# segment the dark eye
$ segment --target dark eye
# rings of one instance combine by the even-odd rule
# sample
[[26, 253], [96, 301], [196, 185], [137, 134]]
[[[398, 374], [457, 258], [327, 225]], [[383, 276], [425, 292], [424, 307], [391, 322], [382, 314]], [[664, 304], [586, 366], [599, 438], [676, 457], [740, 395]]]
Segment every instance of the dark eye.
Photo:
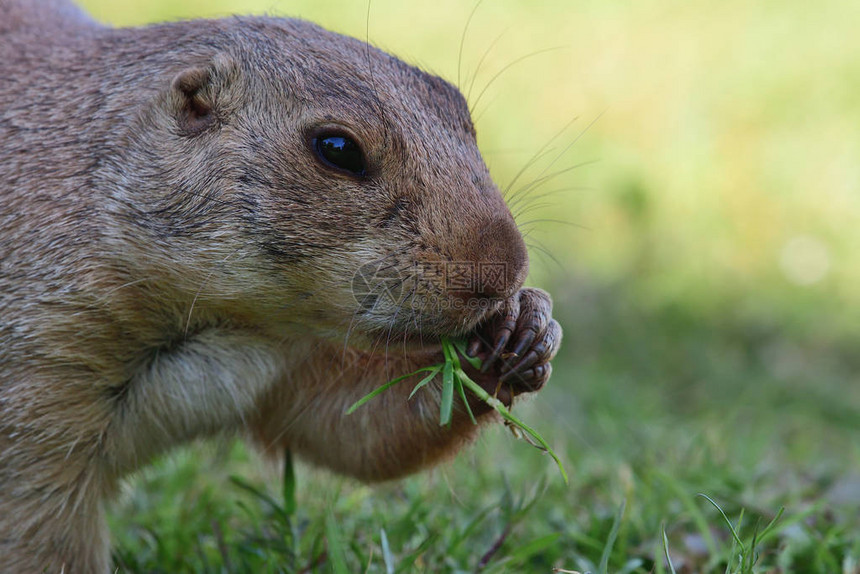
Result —
[[313, 143], [314, 149], [324, 163], [358, 176], [366, 175], [366, 165], [363, 153], [358, 144], [351, 137], [338, 133], [323, 133], [314, 138]]

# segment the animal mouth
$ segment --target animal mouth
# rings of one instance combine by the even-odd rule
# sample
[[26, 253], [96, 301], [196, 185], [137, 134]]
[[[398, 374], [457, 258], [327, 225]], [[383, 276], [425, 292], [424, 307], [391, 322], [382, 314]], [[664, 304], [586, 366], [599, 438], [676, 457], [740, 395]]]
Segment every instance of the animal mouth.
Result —
[[[473, 332], [478, 325], [499, 310], [508, 294], [509, 289], [498, 289], [484, 281], [479, 281], [470, 275], [454, 274], [461, 266], [474, 274], [479, 267], [477, 263], [427, 262], [412, 265], [406, 270], [388, 258], [382, 258], [362, 265], [356, 272], [351, 283], [353, 297], [357, 306], [355, 312], [362, 330], [367, 338], [381, 344], [414, 347], [438, 346], [443, 337], [456, 339]], [[501, 281], [509, 279], [505, 274]]]
[[475, 331], [479, 325], [497, 312], [503, 302], [501, 299], [487, 299], [478, 304], [467, 305], [467, 309], [441, 307], [435, 308], [424, 308], [419, 311], [414, 311], [415, 315], [407, 318], [408, 313], [401, 312], [402, 317], [395, 317], [388, 325], [370, 329], [366, 333], [376, 344], [413, 350], [418, 349], [439, 350], [443, 338], [459, 339]]

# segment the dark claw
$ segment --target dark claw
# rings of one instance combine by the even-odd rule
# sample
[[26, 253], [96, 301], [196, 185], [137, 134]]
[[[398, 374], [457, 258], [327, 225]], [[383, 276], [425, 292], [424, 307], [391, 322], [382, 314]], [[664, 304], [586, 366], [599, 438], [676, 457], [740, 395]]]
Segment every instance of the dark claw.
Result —
[[498, 315], [481, 328], [467, 346], [466, 355], [483, 357], [480, 373], [475, 372], [475, 379], [489, 394], [495, 394], [508, 405], [516, 395], [541, 389], [550, 377], [552, 368], [550, 362], [558, 350], [562, 337], [561, 327], [551, 316], [552, 303], [548, 296], [539, 290], [524, 289], [506, 302]]
[[546, 363], [537, 365], [532, 368], [515, 375], [518, 384], [524, 388], [521, 392], [532, 392], [540, 390], [549, 378], [551, 371], [551, 364]]
[[531, 371], [533, 374], [531, 385], [533, 391], [537, 391], [541, 389], [548, 380], [550, 376], [552, 368], [551, 363], [546, 363], [535, 366]]
[[506, 383], [510, 378], [518, 373], [521, 373], [530, 368], [541, 359], [542, 351], [537, 345], [536, 347], [532, 349], [515, 365], [506, 370], [503, 368], [504, 373], [499, 380]]
[[[513, 358], [522, 357], [522, 360], [517, 363], [518, 364], [525, 360], [526, 351], [531, 347], [538, 334], [538, 326], [530, 324], [520, 336], [512, 353], [513, 354]], [[513, 360], [505, 365], [502, 370], [507, 371], [512, 369], [514, 364]]]
[[480, 337], [474, 337], [469, 343], [466, 350], [466, 354], [470, 357], [475, 357], [480, 349], [482, 341]]
[[542, 293], [528, 292], [530, 297], [524, 299], [522, 312], [517, 322], [518, 337], [511, 351], [514, 356], [523, 358], [517, 362], [510, 361], [501, 370], [505, 372], [515, 369], [514, 365], [522, 364], [529, 350], [536, 340], [540, 341], [545, 335], [550, 319], [549, 314], [551, 307], [551, 303]]
[[541, 335], [538, 341], [518, 363], [506, 370], [502, 369], [505, 374], [500, 380], [505, 380], [510, 373], [527, 369], [537, 363], [547, 363], [553, 359], [557, 350], [557, 344], [561, 335], [561, 329], [559, 324], [555, 321], [551, 320], [547, 328]]
[[481, 369], [482, 372], [486, 373], [499, 357], [505, 348], [512, 333], [511, 330], [503, 329], [498, 333], [496, 344], [491, 354], [484, 362]]
[[512, 334], [516, 329], [520, 311], [519, 296], [507, 300], [504, 310], [504, 315], [501, 323], [496, 332], [495, 342], [492, 353], [482, 364], [481, 372], [486, 373], [496, 361], [505, 349]]

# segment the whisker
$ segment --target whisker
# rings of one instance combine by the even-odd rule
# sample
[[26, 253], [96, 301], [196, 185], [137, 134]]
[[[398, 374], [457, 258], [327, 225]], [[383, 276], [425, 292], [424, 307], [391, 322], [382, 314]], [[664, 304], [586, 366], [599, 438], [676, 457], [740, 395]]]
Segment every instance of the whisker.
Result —
[[555, 203], [548, 201], [542, 202], [530, 202], [527, 204], [520, 210], [514, 214], [513, 214], [515, 221], [527, 214], [530, 214], [534, 212], [549, 208], [555, 207], [557, 205]]
[[555, 134], [542, 146], [532, 156], [520, 169], [511, 181], [507, 184], [503, 190], [503, 194], [507, 199], [507, 194], [530, 167], [544, 155], [553, 142], [565, 132], [579, 117], [575, 116], [560, 130]]
[[510, 202], [508, 202], [508, 206], [511, 211], [515, 213], [518, 206], [524, 203], [524, 207], [530, 206], [532, 202], [545, 198], [570, 191], [593, 191], [594, 187], [584, 186], [567, 186], [534, 194], [525, 195], [524, 194]]
[[[385, 359], [386, 369], [388, 364], [389, 350], [389, 346], [391, 342], [391, 335], [396, 324], [398, 314], [399, 314], [403, 307], [402, 301], [397, 307], [397, 308], [389, 323], [389, 327], [388, 332], [385, 349]], [[405, 343], [405, 336], [404, 338], [404, 345]]]
[[492, 96], [492, 97], [483, 108], [477, 113], [472, 113], [472, 121], [475, 126], [479, 125], [480, 121], [486, 113], [490, 110], [492, 106], [498, 98], [500, 94], [496, 94]]
[[532, 225], [539, 223], [549, 223], [560, 224], [565, 225], [584, 230], [590, 231], [594, 230], [586, 226], [569, 221], [565, 220], [552, 219], [546, 218], [538, 218], [540, 219], [535, 219], [524, 222], [518, 225], [521, 227]]
[[490, 87], [507, 71], [518, 64], [526, 60], [542, 54], [562, 49], [564, 47], [552, 47], [536, 51], [518, 58], [508, 64], [501, 69], [492, 77], [479, 94], [473, 105], [473, 109], [477, 109], [477, 107], [482, 98]]
[[389, 123], [385, 113], [385, 108], [379, 95], [375, 79], [373, 64], [370, 52], [371, 48], [370, 43], [370, 36], [369, 32], [370, 26], [370, 19], [372, 0], [368, 0], [366, 15], [365, 37], [365, 52], [367, 61], [368, 73], [371, 85], [371, 90], [373, 94], [380, 120], [386, 136], [388, 136], [389, 127]]
[[458, 56], [457, 79], [456, 85], [459, 91], [462, 85], [460, 84], [461, 76], [462, 60], [465, 41], [469, 27], [475, 14], [484, 0], [478, 0], [468, 16], [467, 20], [462, 33], [459, 48]]
[[[471, 99], [471, 94], [477, 78], [483, 64], [495, 46], [507, 32], [510, 28], [506, 28], [492, 41], [479, 60], [469, 83], [469, 86], [465, 95], [467, 102]], [[469, 109], [473, 109], [471, 105]], [[477, 123], [477, 118], [474, 122]]]
[[[193, 298], [187, 316], [183, 337], [187, 340], [189, 330], [193, 311], [198, 300], [204, 289], [217, 270], [214, 269], [209, 272], [200, 285]], [[249, 241], [235, 250], [220, 261], [220, 263], [225, 263], [230, 259], [249, 246], [253, 244], [253, 241]]]
[[535, 243], [533, 239], [532, 241], [526, 243], [530, 249], [534, 249], [546, 256], [550, 258], [563, 271], [564, 267], [561, 263], [547, 248], [540, 244]]
[[[595, 125], [597, 121], [601, 118], [604, 112], [601, 112], [588, 124], [584, 128], [551, 162], [542, 169], [535, 179], [536, 182], [541, 179], [545, 173], [555, 165], [570, 149], [574, 145], [584, 136], [591, 127]], [[523, 191], [522, 190], [518, 190], [511, 196], [511, 200]], [[579, 167], [586, 164], [578, 164]], [[506, 190], [510, 188], [510, 184]], [[526, 186], [527, 189], [530, 186]]]
[[[349, 339], [351, 336], [357, 319], [359, 315], [363, 310], [358, 307], [352, 314], [344, 339], [343, 348], [343, 356], [344, 360], [349, 347]], [[402, 255], [412, 248], [412, 245], [406, 245], [394, 251], [393, 251], [378, 259], [374, 262], [383, 262], [389, 259]], [[398, 273], [405, 271], [413, 266], [411, 262], [405, 262], [402, 268], [396, 268], [397, 261], [393, 265], [382, 268], [386, 270], [393, 269]], [[377, 267], [377, 272], [381, 269]]]
[[561, 175], [582, 167], [597, 163], [600, 160], [587, 160], [556, 171], [546, 175], [542, 175], [547, 170], [543, 170], [539, 176], [527, 184], [521, 187], [511, 196], [510, 200], [513, 201], [518, 197], [528, 192], [539, 188], [547, 183], [552, 181]]

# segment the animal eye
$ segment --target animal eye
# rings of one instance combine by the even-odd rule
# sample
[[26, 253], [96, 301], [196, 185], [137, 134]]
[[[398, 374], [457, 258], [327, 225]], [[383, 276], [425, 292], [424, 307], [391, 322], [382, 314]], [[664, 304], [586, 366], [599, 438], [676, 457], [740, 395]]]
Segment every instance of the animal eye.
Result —
[[351, 138], [345, 135], [337, 133], [323, 133], [313, 139], [313, 146], [315, 151], [324, 163], [357, 176], [362, 176], [366, 174], [366, 165], [364, 155], [358, 144]]

